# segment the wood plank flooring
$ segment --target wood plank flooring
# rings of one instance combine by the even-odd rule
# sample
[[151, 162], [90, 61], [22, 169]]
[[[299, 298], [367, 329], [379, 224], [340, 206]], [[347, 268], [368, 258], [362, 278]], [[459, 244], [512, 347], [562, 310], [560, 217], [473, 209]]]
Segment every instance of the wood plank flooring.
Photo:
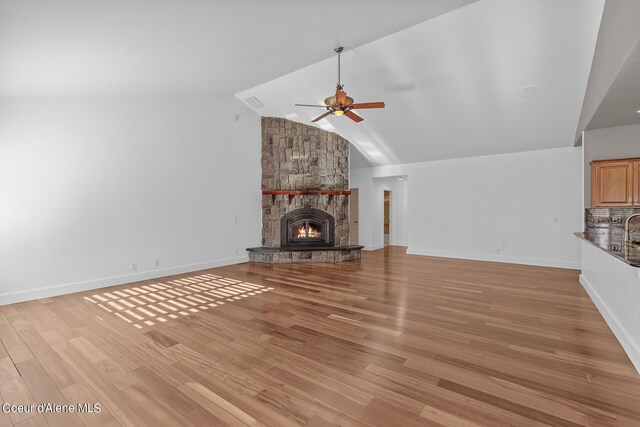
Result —
[[244, 264], [0, 307], [0, 395], [3, 403], [28, 405], [42, 403], [100, 403], [100, 413], [0, 413], [0, 426], [217, 426], [222, 425], [311, 426], [640, 426], [640, 377], [579, 283], [578, 271], [404, 255], [404, 248], [388, 247], [364, 254], [361, 261], [330, 264], [259, 265]]

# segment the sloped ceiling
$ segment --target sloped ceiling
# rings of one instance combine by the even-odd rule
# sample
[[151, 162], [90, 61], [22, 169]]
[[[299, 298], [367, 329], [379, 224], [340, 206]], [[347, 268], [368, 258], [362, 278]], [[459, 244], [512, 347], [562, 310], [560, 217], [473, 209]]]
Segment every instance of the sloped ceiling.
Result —
[[640, 124], [640, 41], [638, 41], [626, 60], [593, 116], [586, 129], [590, 130], [618, 126], [622, 126]]
[[[363, 155], [366, 161], [356, 160], [355, 166], [403, 163], [572, 146], [584, 96], [603, 8], [604, 0], [481, 0], [354, 49], [346, 43], [342, 59], [342, 81], [348, 94], [358, 102], [385, 101], [387, 106], [384, 110], [362, 110], [357, 113], [366, 119], [358, 125], [345, 117], [331, 116], [317, 124], [324, 129], [337, 132], [348, 139]], [[331, 49], [336, 45], [327, 43], [327, 59], [236, 94], [241, 101], [254, 95], [266, 106], [255, 110], [260, 115], [285, 117], [306, 123], [322, 113], [322, 109], [294, 107], [295, 103], [320, 104], [335, 91], [337, 61]], [[286, 55], [295, 56], [302, 53], [290, 49]]]
[[0, 95], [85, 95], [199, 93], [208, 92], [230, 94], [264, 82], [326, 58], [328, 51], [340, 42], [352, 48], [471, 3], [475, 0], [403, 0], [399, 2], [383, 0], [352, 1], [240, 0], [1, 0], [0, 5]]
[[635, 112], [640, 110], [640, 82], [638, 78], [640, 67], [640, 2], [636, 0], [607, 0], [604, 6], [596, 45], [583, 105], [575, 136], [576, 145], [582, 144], [582, 131], [587, 130], [640, 123], [640, 115]]

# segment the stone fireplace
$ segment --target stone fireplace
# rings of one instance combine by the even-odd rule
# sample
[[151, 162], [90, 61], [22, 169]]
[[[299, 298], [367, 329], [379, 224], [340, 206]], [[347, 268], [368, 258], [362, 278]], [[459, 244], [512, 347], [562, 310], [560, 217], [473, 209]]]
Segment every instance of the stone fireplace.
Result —
[[262, 247], [248, 249], [251, 261], [274, 263], [297, 262], [333, 262], [359, 259], [362, 246], [349, 246], [349, 191], [348, 187], [349, 159], [349, 144], [347, 140], [333, 133], [285, 119], [263, 117], [262, 125]]

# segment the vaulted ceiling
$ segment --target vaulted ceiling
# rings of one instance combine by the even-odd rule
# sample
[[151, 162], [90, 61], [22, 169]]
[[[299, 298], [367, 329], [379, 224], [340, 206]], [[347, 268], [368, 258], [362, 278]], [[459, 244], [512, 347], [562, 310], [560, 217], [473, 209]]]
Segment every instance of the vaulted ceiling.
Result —
[[327, 51], [339, 43], [355, 47], [468, 4], [475, 0], [403, 0], [399, 2], [384, 0], [350, 1], [240, 0], [1, 0], [0, 5], [0, 95], [87, 95], [193, 93], [205, 92], [231, 94], [288, 73], [326, 58]]
[[255, 110], [257, 114], [286, 117], [308, 123], [323, 110], [293, 107], [293, 103], [320, 103], [336, 89], [336, 60], [332, 48], [344, 45], [342, 80], [349, 95], [361, 102], [383, 100], [388, 106], [383, 110], [360, 111], [365, 121], [357, 125], [344, 117], [331, 116], [317, 125], [345, 136], [358, 151], [353, 154], [354, 166], [401, 163], [568, 146], [572, 146], [596, 40], [604, 0], [420, 0], [349, 2], [330, 0], [319, 2], [284, 0], [203, 1], [199, 0], [4, 0], [0, 2], [0, 96], [159, 94], [184, 93], [236, 94], [240, 101], [255, 95], [266, 106]]
[[586, 129], [589, 130], [618, 126], [635, 125], [640, 124], [640, 39], [636, 44], [634, 49], [629, 54], [603, 99]]
[[[346, 117], [330, 116], [317, 125], [345, 136], [364, 156], [356, 156], [355, 166], [402, 163], [572, 146], [585, 92], [604, 4], [603, 0], [481, 0], [359, 47], [347, 46], [342, 56], [342, 81], [348, 94], [358, 102], [386, 101], [385, 110], [361, 110], [357, 113], [366, 119], [357, 125]], [[335, 91], [337, 61], [332, 49], [335, 45], [327, 44], [326, 59], [273, 80], [237, 93], [240, 100], [254, 96], [266, 106], [256, 109], [260, 115], [285, 117], [307, 123], [322, 113], [322, 109], [294, 107], [294, 103], [322, 104], [324, 99]]]

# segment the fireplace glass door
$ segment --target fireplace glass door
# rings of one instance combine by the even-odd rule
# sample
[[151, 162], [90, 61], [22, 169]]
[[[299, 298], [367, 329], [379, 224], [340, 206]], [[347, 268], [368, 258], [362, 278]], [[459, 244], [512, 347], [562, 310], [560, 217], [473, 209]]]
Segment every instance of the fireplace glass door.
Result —
[[301, 241], [305, 242], [316, 241], [323, 241], [322, 237], [324, 225], [319, 221], [312, 219], [302, 219], [291, 223], [291, 230], [292, 234], [291, 239], [293, 241]]
[[308, 208], [303, 208], [291, 212], [283, 217], [281, 221], [281, 246], [285, 247], [310, 246], [333, 246], [334, 242], [333, 230], [334, 228], [334, 218], [329, 214], [320, 210]]

